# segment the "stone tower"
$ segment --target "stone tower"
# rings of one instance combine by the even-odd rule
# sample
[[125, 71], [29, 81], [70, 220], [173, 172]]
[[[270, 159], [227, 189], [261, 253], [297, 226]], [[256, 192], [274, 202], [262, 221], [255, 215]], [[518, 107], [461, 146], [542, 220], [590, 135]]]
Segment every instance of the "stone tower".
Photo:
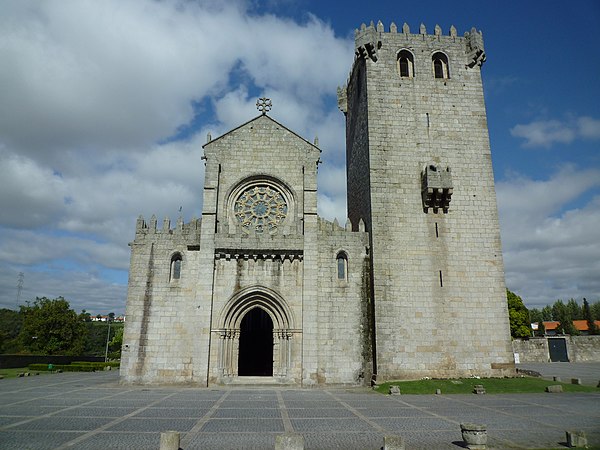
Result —
[[406, 23], [399, 32], [393, 23], [387, 32], [380, 23], [363, 27], [355, 33], [355, 59], [347, 85], [338, 92], [339, 107], [346, 116], [348, 202], [349, 217], [352, 223], [364, 220], [371, 242], [371, 298], [374, 368], [379, 379], [467, 376], [471, 375], [496, 376], [513, 374], [514, 362], [511, 347], [498, 217], [480, 68], [485, 59], [482, 34], [474, 29], [459, 38], [453, 26], [448, 35], [442, 35], [439, 25], [431, 35], [422, 24], [418, 34], [412, 34]]

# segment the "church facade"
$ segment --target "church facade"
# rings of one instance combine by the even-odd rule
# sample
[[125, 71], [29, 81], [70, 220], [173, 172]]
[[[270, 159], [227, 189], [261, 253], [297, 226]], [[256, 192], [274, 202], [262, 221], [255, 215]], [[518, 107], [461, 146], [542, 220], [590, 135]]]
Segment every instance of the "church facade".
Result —
[[121, 374], [124, 383], [258, 384], [263, 383], [302, 385], [361, 384], [375, 377], [379, 380], [428, 377], [501, 376], [514, 374], [497, 211], [480, 68], [485, 59], [482, 36], [474, 29], [459, 38], [454, 27], [444, 36], [438, 26], [430, 35], [422, 25], [418, 33], [393, 25], [386, 31], [380, 23], [356, 30], [355, 60], [346, 86], [338, 90], [338, 106], [346, 118], [348, 219], [343, 225], [320, 218], [317, 213], [317, 172], [321, 150], [268, 115], [269, 101], [258, 101], [262, 114], [204, 145], [205, 174], [202, 217], [188, 223], [138, 219], [131, 254]]

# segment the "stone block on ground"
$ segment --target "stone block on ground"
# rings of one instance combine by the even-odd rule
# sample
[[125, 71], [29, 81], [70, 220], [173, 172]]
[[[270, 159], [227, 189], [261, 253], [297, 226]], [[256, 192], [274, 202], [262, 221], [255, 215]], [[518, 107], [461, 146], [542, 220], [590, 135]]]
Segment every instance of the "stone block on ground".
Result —
[[553, 381], [557, 382], [561, 382], [561, 377], [559, 376], [553, 376]]
[[587, 446], [587, 438], [584, 431], [566, 431], [567, 446], [570, 448], [585, 447]]
[[392, 395], [400, 395], [401, 393], [399, 386], [395, 385], [391, 385], [389, 388], [389, 394]]
[[487, 427], [486, 425], [470, 423], [461, 423], [460, 426], [463, 440], [466, 444], [469, 449], [473, 450], [482, 449], [486, 449], [487, 443]]
[[572, 378], [571, 380], [571, 384], [577, 385], [581, 385], [582, 383], [581, 384], [581, 379], [579, 378]]
[[384, 437], [383, 450], [405, 450], [405, 446], [404, 441], [402, 437], [397, 435], [388, 435]]
[[546, 387], [545, 391], [549, 393], [559, 393], [563, 392], [563, 390], [562, 385], [551, 385]]
[[161, 433], [160, 438], [160, 450], [179, 450], [180, 442], [180, 433], [176, 431], [167, 431]]
[[275, 450], [304, 450], [304, 438], [301, 434], [293, 433], [283, 433], [285, 434], [280, 434], [275, 437]]
[[482, 394], [486, 394], [486, 391], [483, 385], [475, 385], [473, 391], [473, 393], [480, 395]]

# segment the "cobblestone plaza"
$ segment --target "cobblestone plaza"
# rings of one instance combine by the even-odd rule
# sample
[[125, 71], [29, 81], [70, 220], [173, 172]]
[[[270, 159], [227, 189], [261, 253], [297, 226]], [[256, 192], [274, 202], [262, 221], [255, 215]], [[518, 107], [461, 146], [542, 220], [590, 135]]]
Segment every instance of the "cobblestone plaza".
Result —
[[405, 439], [407, 449], [462, 449], [460, 422], [486, 423], [488, 430], [488, 446], [495, 449], [512, 448], [556, 448], [565, 443], [565, 430], [585, 430], [590, 445], [600, 445], [600, 394], [430, 395], [383, 396], [364, 388], [343, 389], [249, 388], [132, 387], [119, 385], [116, 372], [78, 374], [70, 373], [1, 380], [0, 385], [0, 449], [158, 449], [160, 432], [175, 430], [181, 432], [181, 449], [274, 449], [275, 436], [287, 431], [303, 434], [306, 449], [380, 449], [385, 435], [400, 435]]

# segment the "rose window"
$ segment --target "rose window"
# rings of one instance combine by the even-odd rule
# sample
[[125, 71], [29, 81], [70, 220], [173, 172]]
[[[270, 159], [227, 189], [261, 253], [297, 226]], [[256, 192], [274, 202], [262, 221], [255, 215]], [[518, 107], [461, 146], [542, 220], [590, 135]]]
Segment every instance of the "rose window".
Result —
[[262, 184], [249, 187], [241, 193], [235, 202], [234, 207], [234, 213], [242, 228], [247, 233], [256, 232], [273, 234], [277, 232], [279, 226], [284, 220], [287, 214], [287, 204], [282, 194], [271, 186]]

